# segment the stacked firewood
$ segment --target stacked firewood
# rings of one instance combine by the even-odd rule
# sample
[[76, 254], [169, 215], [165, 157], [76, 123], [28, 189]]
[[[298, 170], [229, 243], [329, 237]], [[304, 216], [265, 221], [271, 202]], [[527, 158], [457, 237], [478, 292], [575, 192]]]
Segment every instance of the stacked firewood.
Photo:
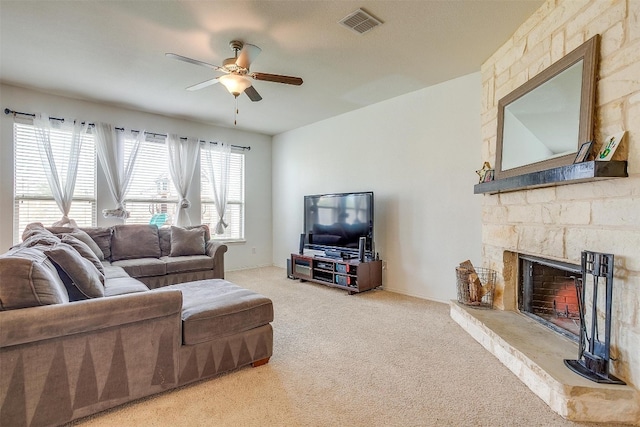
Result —
[[483, 296], [491, 291], [490, 284], [483, 285], [475, 269], [470, 260], [466, 260], [457, 267], [459, 286], [463, 286], [462, 290], [467, 303], [471, 305], [479, 305], [482, 301]]

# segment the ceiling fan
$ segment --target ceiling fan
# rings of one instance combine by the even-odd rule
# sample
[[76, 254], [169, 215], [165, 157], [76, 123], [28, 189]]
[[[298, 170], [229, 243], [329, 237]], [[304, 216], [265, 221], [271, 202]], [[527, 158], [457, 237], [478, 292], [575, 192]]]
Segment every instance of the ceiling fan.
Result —
[[165, 56], [185, 62], [205, 67], [225, 73], [224, 75], [210, 79], [186, 88], [187, 90], [192, 91], [198, 90], [220, 82], [224, 85], [231, 94], [237, 97], [244, 92], [254, 102], [263, 99], [253, 86], [250, 79], [295, 85], [300, 85], [304, 82], [301, 78], [288, 76], [250, 71], [250, 65], [260, 53], [261, 49], [257, 46], [239, 41], [234, 40], [229, 43], [230, 48], [234, 51], [234, 57], [225, 59], [222, 66], [218, 66], [194, 59], [171, 53], [166, 53]]

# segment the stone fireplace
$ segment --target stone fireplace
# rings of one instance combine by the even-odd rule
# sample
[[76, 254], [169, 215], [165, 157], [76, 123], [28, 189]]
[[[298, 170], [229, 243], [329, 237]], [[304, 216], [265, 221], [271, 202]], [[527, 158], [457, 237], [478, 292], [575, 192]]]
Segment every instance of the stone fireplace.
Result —
[[[629, 178], [599, 180], [542, 188], [525, 188], [518, 191], [482, 195], [482, 235], [482, 266], [498, 271], [498, 282], [494, 297], [494, 310], [477, 310], [451, 303], [451, 316], [489, 351], [497, 357], [537, 395], [563, 417], [579, 421], [622, 422], [640, 426], [640, 250], [640, 88], [637, 77], [640, 71], [640, 2], [620, 0], [597, 2], [562, 0], [547, 0], [481, 67], [483, 93], [481, 112], [482, 156], [477, 164], [487, 161], [494, 165], [496, 156], [498, 101], [596, 34], [601, 36], [597, 86], [594, 136], [596, 153], [608, 135], [626, 130], [626, 140], [615, 153], [614, 160], [627, 160]], [[529, 303], [518, 284], [524, 269], [520, 257], [536, 257], [564, 265], [579, 266], [583, 250], [615, 254], [611, 343], [611, 373], [627, 382], [627, 386], [605, 386], [581, 378], [563, 365], [563, 358], [577, 358], [577, 344], [571, 339], [542, 324], [537, 317], [549, 323], [566, 323], [573, 317], [573, 302], [564, 295], [571, 287], [567, 279], [576, 272], [558, 274], [559, 280], [553, 297], [545, 298], [535, 296]]]

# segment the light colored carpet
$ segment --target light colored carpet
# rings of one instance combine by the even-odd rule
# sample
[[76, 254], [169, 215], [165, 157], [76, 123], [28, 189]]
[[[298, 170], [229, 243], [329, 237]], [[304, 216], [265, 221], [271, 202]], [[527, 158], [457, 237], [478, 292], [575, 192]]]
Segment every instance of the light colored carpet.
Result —
[[274, 354], [269, 364], [258, 368], [249, 367], [209, 380], [134, 402], [74, 423], [85, 426], [564, 426], [587, 425], [569, 422], [554, 413], [507, 369], [450, 319], [448, 305], [377, 290], [351, 296], [339, 289], [287, 279], [284, 269], [271, 267], [227, 273], [227, 280], [272, 298], [274, 305]]

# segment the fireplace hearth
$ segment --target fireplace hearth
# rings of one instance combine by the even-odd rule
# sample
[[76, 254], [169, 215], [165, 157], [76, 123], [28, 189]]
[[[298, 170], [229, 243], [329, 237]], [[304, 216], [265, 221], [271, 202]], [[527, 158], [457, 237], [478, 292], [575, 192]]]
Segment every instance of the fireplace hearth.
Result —
[[575, 281], [581, 279], [581, 266], [533, 256], [520, 255], [519, 259], [521, 272], [518, 287], [518, 307], [520, 311], [551, 329], [577, 342], [580, 334], [580, 316]]

